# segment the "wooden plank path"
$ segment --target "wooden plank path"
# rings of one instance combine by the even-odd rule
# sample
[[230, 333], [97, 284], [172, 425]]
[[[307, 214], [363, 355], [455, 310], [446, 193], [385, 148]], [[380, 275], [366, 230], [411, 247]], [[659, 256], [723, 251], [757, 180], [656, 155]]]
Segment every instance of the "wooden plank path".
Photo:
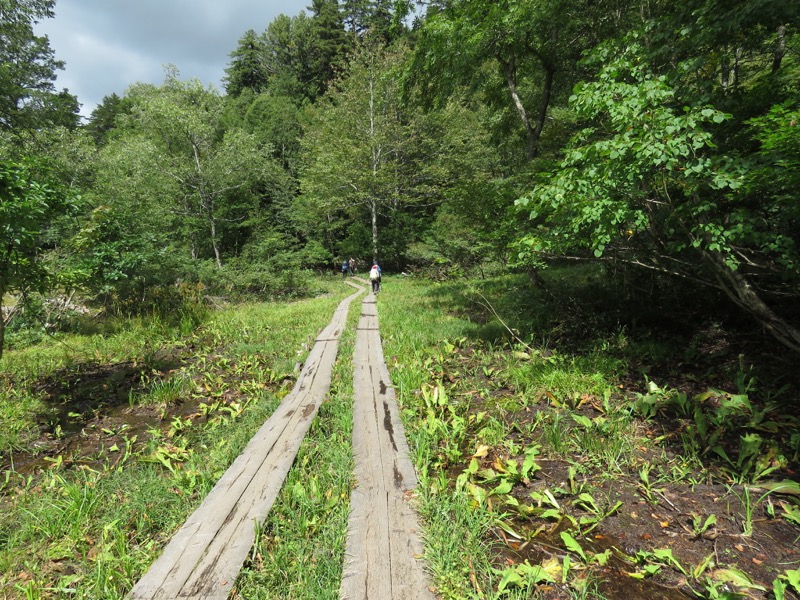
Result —
[[419, 537], [416, 515], [410, 503], [417, 481], [387, 368], [385, 364], [378, 327], [376, 297], [370, 293], [363, 301], [354, 354], [354, 392], [353, 445], [357, 486], [351, 495], [345, 562], [339, 596], [344, 600], [410, 600], [435, 598], [421, 559], [423, 547]]
[[365, 290], [351, 282], [359, 291], [340, 302], [330, 323], [317, 338], [292, 391], [259, 430], [196, 510], [174, 536], [161, 555], [127, 596], [132, 600], [192, 598], [199, 600], [226, 600], [255, 539], [255, 523], [262, 523], [272, 506], [309, 427], [330, 387], [332, 369], [336, 359], [340, 334], [345, 324], [350, 303]]

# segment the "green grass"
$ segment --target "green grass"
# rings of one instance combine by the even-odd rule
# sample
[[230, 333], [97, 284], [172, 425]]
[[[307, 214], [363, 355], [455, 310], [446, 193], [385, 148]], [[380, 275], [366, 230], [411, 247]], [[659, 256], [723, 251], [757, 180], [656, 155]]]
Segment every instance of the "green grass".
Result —
[[[40, 409], [21, 410], [11, 406], [10, 388], [33, 396], [38, 379], [84, 361], [142, 361], [168, 347], [190, 345], [180, 372], [161, 378], [154, 373], [143, 390], [131, 396], [131, 404], [148, 403], [159, 405], [166, 412], [179, 393], [205, 394], [206, 414], [154, 422], [148, 433], [104, 451], [92, 465], [68, 468], [62, 457], [53, 458], [50, 469], [31, 476], [6, 470], [0, 479], [3, 501], [0, 507], [0, 587], [7, 598], [65, 597], [94, 599], [123, 597], [167, 542], [275, 408], [288, 389], [281, 382], [306, 355], [312, 341], [330, 319], [335, 307], [352, 290], [333, 284], [334, 293], [316, 299], [290, 303], [252, 304], [217, 312], [188, 339], [179, 337], [180, 330], [134, 323], [109, 337], [71, 335], [68, 340], [71, 350], [53, 342], [8, 353], [4, 359], [6, 390], [0, 402], [5, 419], [21, 431], [37, 427], [28, 419]], [[222, 389], [235, 394], [235, 402], [219, 403], [215, 395]]]
[[[539, 596], [541, 580], [559, 597], [597, 598], [632, 581], [621, 576], [608, 589], [605, 579], [619, 575], [598, 543], [607, 523], [632, 513], [666, 512], [668, 499], [691, 498], [693, 485], [761, 481], [772, 467], [797, 458], [797, 419], [774, 406], [756, 403], [754, 389], [718, 391], [697, 400], [693, 394], [655, 386], [637, 395], [628, 390], [643, 357], [658, 362], [660, 343], [650, 332], [638, 338], [624, 325], [597, 317], [596, 303], [613, 296], [590, 268], [549, 273], [550, 289], [568, 300], [556, 303], [517, 275], [446, 284], [386, 276], [378, 307], [384, 350], [419, 480], [417, 500], [425, 542], [425, 558], [441, 598], [526, 598]], [[133, 361], [150, 366], [164, 347], [185, 348], [184, 365], [170, 374], [150, 370], [130, 402], [165, 409], [182, 398], [200, 395], [202, 420], [172, 414], [143, 437], [99, 458], [104, 467], [65, 468], [56, 456], [51, 469], [34, 477], [8, 471], [0, 481], [0, 585], [9, 597], [113, 598], [123, 596], [288, 390], [286, 381], [339, 301], [352, 292], [338, 280], [329, 282], [333, 295], [303, 302], [242, 306], [216, 314], [188, 339], [161, 324], [132, 323], [108, 338], [70, 337], [73, 353], [51, 343], [9, 354], [0, 407], [5, 448], [21, 445], [37, 426], [37, 380], [83, 361]], [[342, 339], [329, 398], [323, 403], [267, 521], [257, 530], [257, 542], [235, 588], [241, 598], [338, 598], [352, 475], [352, 358], [357, 300]], [[766, 499], [739, 486], [730, 488], [725, 505], [714, 506], [718, 527], [742, 522], [733, 535], [757, 534]], [[790, 496], [770, 504], [773, 521], [790, 522], [797, 503]], [[552, 553], [527, 564], [514, 550], [531, 544]], [[630, 557], [623, 569], [648, 578], [644, 565]], [[703, 574], [706, 567], [680, 559], [690, 572]], [[739, 430], [758, 426], [759, 436], [739, 437]], [[690, 584], [702, 595], [704, 584], [699, 574]], [[146, 331], [152, 341], [147, 345], [131, 340]], [[647, 579], [635, 587], [647, 598]], [[662, 564], [660, 576], [668, 576], [672, 563]], [[723, 443], [728, 461], [719, 466]]]
[[343, 565], [350, 492], [353, 485], [352, 430], [353, 384], [352, 360], [356, 326], [363, 296], [351, 303], [347, 326], [340, 339], [337, 362], [334, 368], [329, 396], [323, 403], [300, 448], [296, 460], [266, 521], [257, 531], [257, 540], [249, 561], [242, 571], [236, 584], [239, 597], [251, 599], [289, 598], [314, 600], [328, 598], [333, 600], [338, 598]]
[[492, 520], [491, 514], [471, 506], [467, 495], [448, 493], [448, 483], [442, 468], [431, 467], [436, 460], [436, 452], [449, 430], [435, 431], [426, 426], [425, 416], [427, 412], [422, 393], [423, 387], [444, 373], [439, 370], [442, 360], [456, 349], [445, 340], [455, 340], [478, 334], [478, 328], [467, 320], [449, 315], [452, 308], [441, 288], [414, 279], [386, 284], [379, 303], [381, 333], [384, 343], [384, 351], [405, 423], [409, 446], [419, 475], [418, 499], [420, 515], [424, 523], [425, 556], [433, 575], [437, 592], [444, 598], [462, 598], [477, 597], [478, 590], [491, 590], [493, 583], [492, 567], [487, 564], [487, 549], [486, 532]]
[[[387, 280], [380, 302], [384, 350], [402, 409], [411, 452], [420, 477], [419, 505], [424, 524], [427, 560], [442, 598], [493, 598], [503, 584], [502, 597], [531, 597], [542, 574], [530, 565], [504, 562], [510, 547], [539, 542], [532, 523], [539, 522], [546, 532], [558, 514], [564, 531], [585, 548], [580, 558], [558, 539], [542, 538], [545, 549], [560, 547], [559, 555], [573, 553], [573, 566], [541, 563], [564, 597], [603, 597], [603, 554], [590, 552], [590, 533], [603, 530], [604, 522], [627, 508], [618, 493], [621, 484], [650, 493], [654, 502], [665, 502], [653, 489], [657, 486], [688, 486], [713, 480], [708, 464], [708, 448], [696, 445], [700, 430], [707, 444], [725, 420], [708, 413], [706, 430], [698, 423], [684, 423], [683, 437], [694, 432], [695, 447], [684, 447], [685, 456], [677, 456], [659, 443], [670, 436], [645, 438], [643, 431], [653, 427], [637, 413], [635, 396], [621, 392], [620, 381], [626, 381], [636, 363], [638, 342], [617, 325], [603, 324], [570, 305], [559, 307], [512, 276], [476, 282], [439, 284], [412, 280]], [[524, 463], [540, 491], [546, 485], [550, 496], [538, 491], [533, 502], [525, 497], [530, 488], [522, 488]], [[724, 409], [726, 402], [744, 402], [751, 422], [761, 423], [767, 418], [751, 410], [742, 397], [718, 393]], [[556, 474], [537, 480], [538, 460], [564, 465]], [[582, 281], [579, 275], [572, 292], [583, 294], [598, 282], [589, 277]], [[642, 467], [662, 476], [647, 488], [638, 474]], [[660, 412], [674, 409], [666, 396], [653, 399]], [[750, 458], [740, 462], [754, 474], [766, 468]], [[551, 515], [543, 521], [533, 518], [549, 507]], [[566, 279], [554, 279], [555, 286], [567, 291]], [[765, 442], [759, 457], [770, 459]]]

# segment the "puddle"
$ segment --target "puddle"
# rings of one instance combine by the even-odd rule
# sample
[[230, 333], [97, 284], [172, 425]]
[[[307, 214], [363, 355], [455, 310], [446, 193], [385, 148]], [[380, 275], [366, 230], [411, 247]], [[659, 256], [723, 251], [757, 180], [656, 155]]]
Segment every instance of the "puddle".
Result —
[[85, 464], [93, 468], [124, 454], [127, 439], [137, 438], [142, 443], [150, 429], [168, 427], [173, 417], [187, 415], [197, 411], [198, 401], [170, 404], [168, 411], [149, 406], [130, 405], [130, 396], [144, 392], [149, 377], [162, 378], [181, 364], [176, 357], [168, 357], [146, 366], [140, 363], [94, 364], [82, 364], [55, 373], [37, 385], [36, 390], [42, 397], [47, 408], [38, 418], [40, 429], [40, 436], [30, 443], [28, 451], [18, 451], [0, 456], [0, 470], [12, 470], [25, 475], [50, 467], [59, 455], [66, 464]]

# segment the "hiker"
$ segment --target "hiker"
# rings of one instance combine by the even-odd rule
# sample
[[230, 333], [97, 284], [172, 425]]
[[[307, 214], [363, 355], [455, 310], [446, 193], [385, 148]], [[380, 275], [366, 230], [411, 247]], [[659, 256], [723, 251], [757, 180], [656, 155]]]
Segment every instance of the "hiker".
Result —
[[355, 259], [351, 257], [348, 262], [348, 266], [350, 275], [354, 274], [356, 270], [356, 263]]
[[372, 267], [369, 274], [369, 278], [372, 286], [372, 290], [373, 294], [377, 294], [380, 290], [381, 279], [382, 271], [376, 261]]

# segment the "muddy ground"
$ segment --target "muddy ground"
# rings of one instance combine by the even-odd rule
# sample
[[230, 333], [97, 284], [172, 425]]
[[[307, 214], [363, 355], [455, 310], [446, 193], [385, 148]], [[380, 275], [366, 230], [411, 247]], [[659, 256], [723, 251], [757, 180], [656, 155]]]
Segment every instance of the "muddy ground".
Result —
[[[800, 524], [781, 517], [785, 510], [800, 511], [800, 497], [797, 486], [788, 494], [766, 492], [771, 481], [800, 482], [797, 460], [800, 436], [800, 381], [791, 358], [769, 346], [741, 345], [735, 335], [715, 327], [694, 337], [691, 360], [681, 353], [662, 363], [631, 363], [631, 371], [619, 379], [616, 392], [605, 406], [601, 399], [586, 395], [567, 408], [544, 389], [523, 409], [494, 411], [511, 431], [516, 446], [542, 445], [541, 469], [528, 481], [516, 484], [510, 494], [522, 504], [536, 505], [530, 494], [552, 489], [564, 512], [577, 521], [594, 516], [578, 498], [586, 491], [604, 508], [619, 506], [586, 536], [577, 538], [588, 556], [611, 549], [606, 564], [585, 564], [572, 552], [572, 565], [578, 569], [577, 580], [585, 579], [587, 596], [613, 599], [750, 598], [773, 598], [773, 581], [786, 571], [800, 569]], [[710, 415], [728, 395], [708, 390], [735, 392], [742, 383], [742, 364], [748, 362], [747, 376], [758, 377], [759, 392], [750, 394], [753, 407], [721, 430], [713, 443], [737, 462], [740, 437], [757, 430], [763, 441], [759, 463], [775, 469], [751, 484], [744, 478], [736, 480], [736, 469], [710, 448], [702, 448], [691, 469], [686, 466], [682, 436], [696, 426], [693, 415], [660, 409], [650, 420], [635, 419], [636, 435], [641, 441], [634, 464], [621, 463], [611, 472], [580, 456], [561, 456], [547, 450], [547, 442], [532, 424], [544, 414], [564, 416], [564, 437], [579, 426], [571, 418], [572, 413], [591, 419], [610, 417], [606, 409], [626, 411], [646, 389], [644, 373], [664, 387], [684, 393], [688, 399], [702, 398], [703, 410]], [[555, 560], [562, 563], [567, 551], [561, 533], [571, 527], [569, 519], [555, 520], [515, 514], [505, 522], [512, 528], [494, 528], [495, 565], [500, 569], [524, 563], [535, 565]], [[485, 394], [492, 385], [467, 346], [444, 367], [454, 397], [474, 389], [464, 411], [475, 415], [516, 394], [511, 385], [495, 385], [493, 398]], [[575, 586], [547, 583], [538, 586], [538, 597], [551, 600], [575, 596]], [[499, 448], [479, 457], [480, 469], [493, 468], [512, 457]], [[466, 469], [476, 444], [465, 444], [469, 451], [460, 465], [449, 465], [453, 475]], [[742, 425], [755, 413], [764, 410], [768, 415], [755, 430]], [[674, 560], [666, 558], [654, 562], [653, 552], [669, 550]], [[653, 575], [643, 573], [647, 565], [654, 569], [657, 562], [664, 563]], [[650, 484], [645, 486], [640, 469], [648, 467]], [[799, 598], [790, 585], [784, 597]], [[658, 475], [679, 469], [672, 477], [658, 479]]]
[[[574, 557], [571, 568], [589, 585], [587, 597], [669, 599], [712, 596], [707, 587], [715, 580], [718, 592], [738, 590], [753, 598], [772, 598], [772, 582], [784, 571], [800, 568], [800, 528], [780, 517], [783, 506], [797, 506], [797, 497], [774, 494], [763, 500], [758, 485], [748, 491], [755, 506], [748, 522], [743, 507], [744, 487], [724, 478], [712, 457], [675, 481], [643, 486], [640, 473], [632, 465], [610, 474], [589, 464], [576, 476], [568, 469], [581, 461], [566, 457], [548, 456], [545, 451], [538, 462], [540, 469], [529, 481], [516, 484], [510, 495], [530, 505], [532, 491], [562, 489], [559, 500], [575, 520], [591, 515], [575, 499], [585, 490], [608, 506], [620, 505], [580, 542], [589, 555], [611, 550], [607, 563], [583, 565]], [[143, 406], [130, 402], [131, 395], [142, 392], [155, 380], [168, 378], [189, 365], [187, 355], [168, 351], [154, 364], [80, 365], [57, 373], [38, 385], [50, 408], [41, 418], [41, 434], [32, 446], [36, 451], [4, 456], [2, 467], [28, 474], [49, 467], [59, 456], [65, 465], [87, 465], [96, 469], [119, 459], [127, 441], [137, 437], [140, 445], [154, 429], [166, 430], [174, 418], [205, 419], [197, 408], [213, 396], [227, 402], [236, 401], [236, 375], [221, 373], [216, 392], [197, 384], [192, 393], [168, 405]], [[519, 516], [508, 517], [516, 536], [498, 526], [492, 531], [490, 542], [498, 570], [528, 561], [533, 566], [554, 558], [562, 563], [567, 552], [561, 534], [570, 522]], [[698, 360], [688, 363], [682, 361], [650, 367], [662, 383], [691, 395], [712, 386], [723, 389], [732, 387], [730, 363], [740, 354], [729, 340], [714, 338]], [[640, 437], [653, 443], [642, 443], [640, 466], [653, 461], [663, 470], [680, 457], [680, 430], [687, 424], [676, 416], [659, 414], [652, 421], [638, 423]], [[539, 411], [559, 411], [544, 392], [518, 412], [501, 410], [497, 414], [513, 432], [513, 440], [519, 447], [543, 442], [535, 431], [524, 433]], [[457, 390], [489, 389], [486, 375], [464, 376], [472, 359], [470, 347], [464, 347], [453, 358], [453, 373], [445, 378]], [[796, 385], [793, 381], [784, 397], [790, 426], [774, 434], [786, 439], [797, 434]], [[616, 402], [619, 407], [644, 388], [639, 370], [620, 380]], [[629, 574], [643, 572], [648, 553], [669, 548], [676, 563], [667, 560], [655, 573], [638, 580]], [[563, 583], [538, 585], [537, 596], [548, 600], [570, 596]], [[590, 419], [604, 415], [597, 399], [589, 398], [572, 409]], [[791, 462], [770, 474], [768, 480], [798, 480], [797, 465]], [[486, 411], [494, 399], [477, 396], [463, 407], [468, 412]], [[495, 448], [480, 459], [483, 467], [510, 458]], [[746, 589], [736, 585], [734, 572], [745, 573], [756, 587]], [[466, 467], [472, 457], [466, 452], [462, 463], [449, 465], [454, 480]], [[507, 386], [493, 387], [496, 397], [512, 397], [516, 391]], [[779, 361], [763, 363], [764, 368], [783, 368]], [[733, 449], [736, 440], [721, 440]], [[752, 532], [745, 532], [746, 521], [752, 525]], [[472, 372], [481, 374], [477, 361]], [[714, 523], [703, 527], [712, 514]], [[790, 589], [785, 597], [797, 598]]]
[[[56, 460], [64, 467], [82, 465], [101, 470], [123, 457], [129, 441], [134, 446], [130, 450], [140, 449], [154, 435], [161, 435], [169, 431], [177, 419], [196, 421], [208, 420], [212, 416], [201, 407], [219, 402], [225, 405], [246, 401], [247, 397], [237, 386], [248, 377], [235, 368], [237, 364], [222, 360], [215, 368], [213, 351], [209, 356], [207, 371], [215, 374], [212, 384], [192, 367], [195, 357], [191, 346], [162, 351], [147, 364], [127, 362], [113, 364], [85, 363], [61, 370], [36, 384], [35, 391], [43, 399], [46, 408], [39, 417], [39, 435], [28, 444], [28, 449], [0, 456], [0, 470], [12, 468], [20, 474], [29, 474], [51, 467]], [[187, 380], [179, 396], [169, 401], [140, 404], [141, 396], [160, 383], [170, 381], [174, 376]], [[290, 375], [286, 374], [270, 382], [269, 388], [277, 390], [293, 384]], [[254, 364], [262, 363], [265, 371], [269, 370], [269, 358], [256, 355], [248, 359]]]

